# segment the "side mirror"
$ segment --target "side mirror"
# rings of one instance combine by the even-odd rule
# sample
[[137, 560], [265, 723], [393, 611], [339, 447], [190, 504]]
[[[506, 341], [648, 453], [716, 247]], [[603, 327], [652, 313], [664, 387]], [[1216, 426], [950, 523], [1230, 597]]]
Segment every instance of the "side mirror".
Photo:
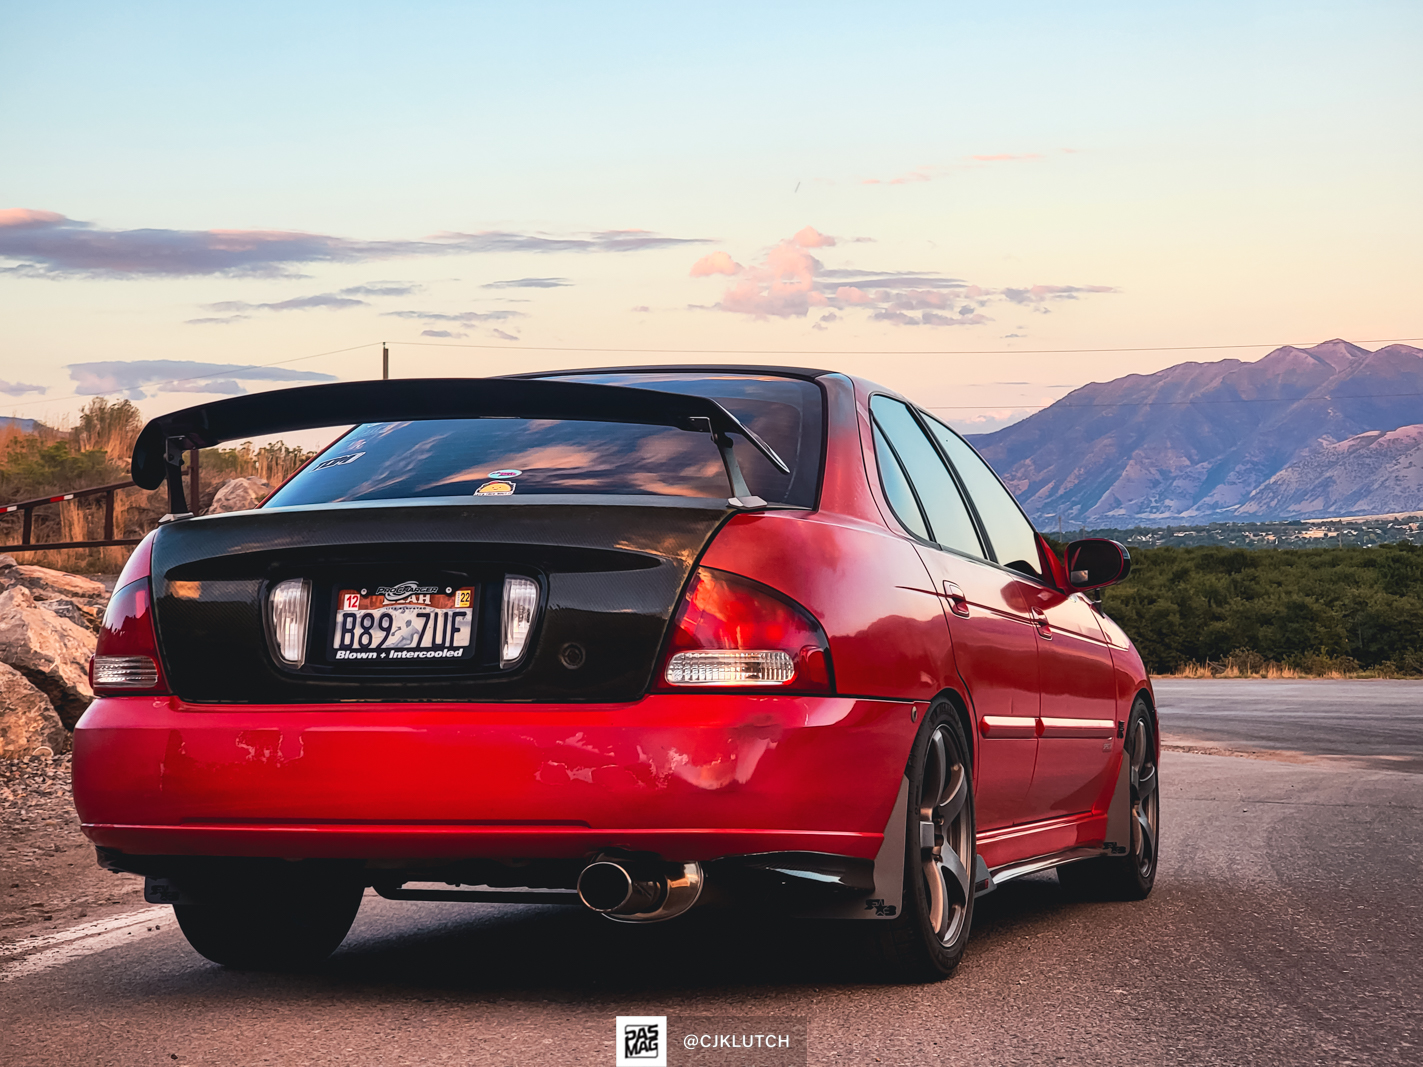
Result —
[[1066, 548], [1066, 564], [1069, 586], [1075, 590], [1087, 590], [1100, 588], [1118, 583], [1126, 579], [1131, 572], [1131, 558], [1125, 546], [1115, 541], [1097, 538], [1090, 538], [1071, 542]]

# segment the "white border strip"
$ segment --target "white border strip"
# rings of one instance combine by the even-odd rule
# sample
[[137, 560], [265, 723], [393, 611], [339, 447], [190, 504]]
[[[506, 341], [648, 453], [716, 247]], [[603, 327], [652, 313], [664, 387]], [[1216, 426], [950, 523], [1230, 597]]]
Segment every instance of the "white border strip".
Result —
[[69, 961], [118, 946], [177, 925], [170, 907], [163, 905], [80, 925], [38, 937], [22, 939], [0, 946], [0, 956], [14, 957], [0, 967], [0, 983], [44, 972]]

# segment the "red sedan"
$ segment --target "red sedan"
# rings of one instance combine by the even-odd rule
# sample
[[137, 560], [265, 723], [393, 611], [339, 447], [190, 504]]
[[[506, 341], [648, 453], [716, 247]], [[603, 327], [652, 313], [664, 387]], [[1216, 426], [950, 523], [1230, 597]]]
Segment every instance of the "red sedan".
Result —
[[[1110, 540], [1075, 541], [1061, 558], [1034, 529], [1002, 482], [959, 435], [905, 398], [846, 374], [784, 367], [615, 368], [506, 378], [339, 383], [230, 399], [155, 418], [134, 449], [134, 478], [148, 488], [167, 480], [174, 513], [136, 549], [117, 586], [91, 668], [97, 698], [74, 732], [74, 800], [103, 866], [145, 876], [148, 900], [171, 903], [192, 946], [214, 962], [247, 969], [299, 966], [324, 959], [346, 935], [368, 885], [387, 898], [570, 903], [628, 922], [665, 921], [714, 898], [848, 922], [900, 976], [935, 979], [954, 970], [968, 939], [975, 899], [1009, 878], [1050, 868], [1080, 892], [1139, 900], [1152, 890], [1158, 852], [1158, 730], [1150, 684], [1137, 651], [1090, 594], [1128, 575], [1127, 551]], [[356, 424], [252, 511], [194, 518], [182, 500], [182, 452], [266, 433]]]

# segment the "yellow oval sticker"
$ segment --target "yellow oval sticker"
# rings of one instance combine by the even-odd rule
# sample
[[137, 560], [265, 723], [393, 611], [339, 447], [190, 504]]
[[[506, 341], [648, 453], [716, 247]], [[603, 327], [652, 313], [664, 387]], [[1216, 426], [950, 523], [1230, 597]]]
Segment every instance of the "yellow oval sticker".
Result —
[[484, 483], [475, 491], [475, 495], [513, 495], [516, 485], [513, 481], [496, 480]]

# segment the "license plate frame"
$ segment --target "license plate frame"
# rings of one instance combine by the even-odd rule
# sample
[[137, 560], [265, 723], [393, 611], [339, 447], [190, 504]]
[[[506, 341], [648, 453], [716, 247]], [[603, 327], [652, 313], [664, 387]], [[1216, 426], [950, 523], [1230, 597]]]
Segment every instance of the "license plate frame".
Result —
[[324, 644], [326, 662], [337, 667], [425, 671], [442, 667], [469, 666], [477, 656], [480, 591], [478, 583], [441, 577], [425, 581], [407, 580], [393, 583], [334, 581], [331, 611]]

